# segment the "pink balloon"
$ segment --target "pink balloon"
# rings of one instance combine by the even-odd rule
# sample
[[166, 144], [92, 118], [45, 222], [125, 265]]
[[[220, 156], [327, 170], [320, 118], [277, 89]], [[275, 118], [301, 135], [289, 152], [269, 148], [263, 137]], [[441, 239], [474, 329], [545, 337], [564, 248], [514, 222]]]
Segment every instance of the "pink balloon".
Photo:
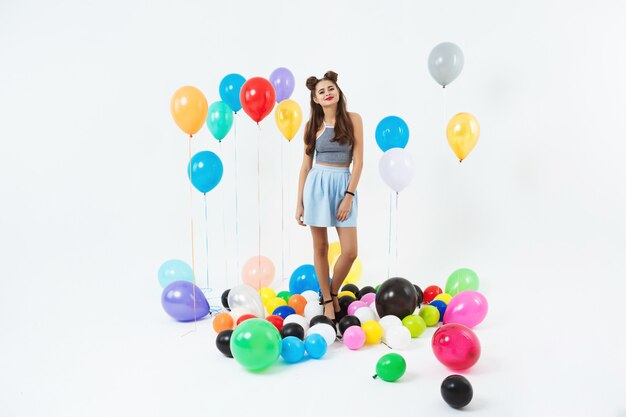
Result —
[[458, 323], [466, 326], [472, 328], [482, 322], [486, 315], [488, 310], [488, 304], [486, 298], [479, 292], [472, 290], [465, 290], [454, 296], [450, 301], [445, 311], [443, 322], [444, 324], [451, 323]]
[[354, 315], [354, 314], [358, 308], [363, 307], [367, 307], [369, 306], [365, 303], [361, 301], [357, 300], [358, 301], [353, 301], [348, 307], [348, 315]]
[[368, 293], [361, 297], [360, 301], [364, 303], [368, 306], [369, 306], [374, 302], [376, 297], [376, 293]]
[[359, 326], [350, 326], [343, 334], [342, 338], [343, 342], [349, 349], [353, 350], [357, 350], [363, 346], [365, 342], [366, 336], [364, 330]]
[[480, 356], [481, 348], [479, 340], [473, 331], [464, 325], [455, 323], [442, 325], [433, 335], [432, 342], [432, 349], [437, 359], [444, 365], [453, 370], [460, 370], [469, 368], [477, 362]]
[[275, 272], [275, 268], [271, 260], [264, 256], [254, 256], [245, 263], [242, 269], [242, 278], [244, 283], [258, 290], [264, 287], [268, 287], [274, 279]]

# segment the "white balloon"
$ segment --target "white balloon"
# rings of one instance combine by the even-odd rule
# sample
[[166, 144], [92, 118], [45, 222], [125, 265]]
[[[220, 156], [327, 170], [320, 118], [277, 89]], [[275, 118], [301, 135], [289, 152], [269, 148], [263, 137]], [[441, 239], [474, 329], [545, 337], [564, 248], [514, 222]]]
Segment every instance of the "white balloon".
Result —
[[302, 295], [307, 301], [307, 303], [314, 303], [318, 304], [319, 302], [319, 294], [316, 292], [312, 290], [306, 290], [299, 295]]
[[361, 323], [365, 323], [367, 321], [372, 320], [376, 320], [376, 317], [374, 313], [371, 309], [370, 307], [364, 306], [366, 307], [361, 307], [356, 310], [354, 314], [360, 321]]
[[283, 322], [283, 326], [290, 323], [295, 323], [299, 324], [304, 330], [306, 334], [309, 328], [309, 324], [308, 320], [304, 317], [300, 315], [296, 314], [291, 314], [285, 318]]
[[320, 303], [307, 303], [304, 310], [304, 315], [306, 319], [310, 321], [312, 318], [323, 313], [323, 309], [321, 305], [318, 304]]
[[383, 337], [385, 337], [389, 329], [396, 326], [402, 326], [402, 322], [397, 316], [393, 315], [388, 315], [381, 318], [380, 317], [379, 324], [382, 326], [383, 330]]
[[320, 334], [325, 340], [328, 346], [335, 342], [337, 334], [334, 328], [328, 324], [324, 323], [318, 323], [313, 326], [308, 330], [307, 335], [314, 334]]
[[414, 172], [414, 165], [410, 154], [405, 148], [391, 148], [383, 154], [379, 162], [379, 173], [386, 184], [394, 191], [399, 192], [406, 188], [413, 178]]
[[231, 289], [228, 295], [228, 304], [231, 309], [238, 308], [243, 308], [249, 310], [250, 313], [260, 318], [265, 318], [265, 313], [264, 306], [261, 298], [257, 290], [252, 287], [245, 284], [240, 284]]
[[385, 337], [384, 338], [385, 343], [394, 349], [403, 349], [407, 347], [410, 343], [411, 339], [411, 335], [409, 329], [401, 325], [389, 328]]
[[373, 303], [368, 307], [372, 310], [376, 320], [380, 320], [380, 317], [378, 313], [376, 308], [376, 304], [374, 303]]

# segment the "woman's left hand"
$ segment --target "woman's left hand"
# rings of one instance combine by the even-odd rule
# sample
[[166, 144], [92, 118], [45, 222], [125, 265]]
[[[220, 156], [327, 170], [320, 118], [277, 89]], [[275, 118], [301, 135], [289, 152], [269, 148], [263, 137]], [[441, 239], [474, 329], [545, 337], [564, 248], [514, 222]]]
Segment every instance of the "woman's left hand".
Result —
[[352, 204], [352, 199], [353, 197], [349, 195], [346, 195], [342, 200], [339, 206], [337, 215], [336, 217], [338, 221], [342, 222], [346, 220], [349, 216], [351, 210]]

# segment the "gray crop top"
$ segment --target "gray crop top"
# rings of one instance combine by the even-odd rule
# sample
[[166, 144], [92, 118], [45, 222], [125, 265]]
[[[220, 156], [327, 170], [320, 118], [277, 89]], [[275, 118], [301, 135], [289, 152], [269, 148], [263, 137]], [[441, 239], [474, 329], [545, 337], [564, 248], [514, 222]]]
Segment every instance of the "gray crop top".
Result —
[[330, 140], [334, 138], [334, 126], [329, 126], [324, 123], [324, 130], [316, 139], [316, 144], [315, 148], [316, 154], [315, 158], [317, 162], [332, 164], [351, 164], [353, 157], [353, 148], [352, 144], [341, 144]]

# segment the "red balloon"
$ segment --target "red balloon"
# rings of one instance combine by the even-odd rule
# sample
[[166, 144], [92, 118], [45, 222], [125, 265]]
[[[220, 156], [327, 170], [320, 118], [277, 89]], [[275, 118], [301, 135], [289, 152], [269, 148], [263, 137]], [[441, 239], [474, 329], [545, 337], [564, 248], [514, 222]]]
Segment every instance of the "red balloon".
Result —
[[461, 370], [469, 368], [477, 362], [481, 353], [481, 346], [479, 340], [473, 331], [464, 325], [456, 323], [442, 325], [433, 335], [431, 344], [433, 352], [438, 360], [447, 367], [453, 370]]
[[254, 77], [247, 80], [243, 85], [240, 92], [240, 99], [243, 110], [257, 123], [264, 119], [272, 110], [276, 102], [276, 94], [273, 86], [268, 80], [261, 77]]
[[271, 315], [267, 317], [266, 316], [266, 320], [272, 323], [278, 330], [278, 331], [282, 331], [284, 319], [282, 317], [275, 315]]
[[258, 317], [252, 314], [245, 314], [241, 316], [240, 316], [237, 321], [236, 324], [238, 325], [242, 323], [244, 321], [252, 318], [256, 318]]
[[433, 301], [435, 297], [443, 292], [441, 288], [435, 285], [431, 285], [424, 289], [423, 294], [423, 303], [428, 304], [432, 301]]

